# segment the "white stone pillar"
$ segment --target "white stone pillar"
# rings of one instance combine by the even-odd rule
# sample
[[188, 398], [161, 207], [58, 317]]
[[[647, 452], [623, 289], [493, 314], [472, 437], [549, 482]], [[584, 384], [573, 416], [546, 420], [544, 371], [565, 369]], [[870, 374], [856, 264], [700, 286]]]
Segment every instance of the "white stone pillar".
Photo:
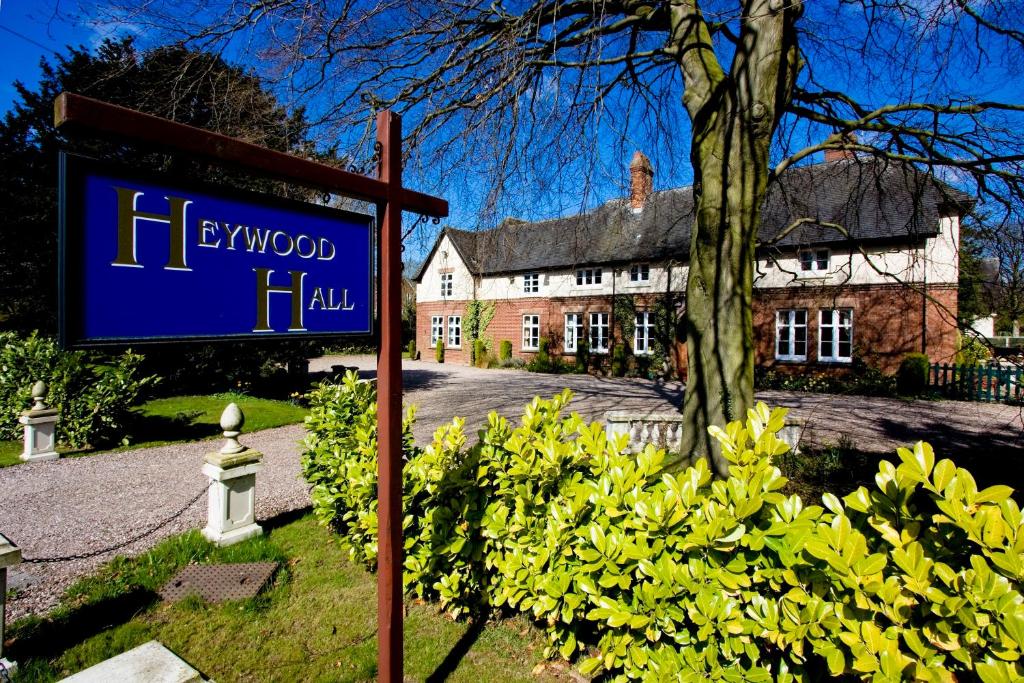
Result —
[[255, 522], [255, 491], [256, 473], [262, 469], [262, 453], [249, 449], [238, 442], [237, 438], [244, 423], [244, 415], [235, 403], [231, 403], [222, 414], [220, 425], [224, 431], [226, 441], [220, 452], [207, 454], [202, 471], [211, 479], [208, 495], [208, 523], [201, 533], [209, 540], [219, 546], [230, 545], [261, 534], [263, 529]]
[[17, 670], [17, 663], [9, 661], [4, 657], [3, 646], [5, 635], [6, 602], [7, 584], [7, 575], [8, 567], [21, 563], [21, 550], [0, 533], [0, 671], [5, 671], [11, 679]]
[[19, 421], [24, 427], [24, 449], [19, 458], [24, 461], [38, 461], [59, 459], [59, 455], [56, 451], [56, 438], [55, 429], [59, 416], [58, 410], [49, 408], [44, 402], [47, 390], [46, 382], [38, 381], [32, 386], [33, 407], [21, 414]]

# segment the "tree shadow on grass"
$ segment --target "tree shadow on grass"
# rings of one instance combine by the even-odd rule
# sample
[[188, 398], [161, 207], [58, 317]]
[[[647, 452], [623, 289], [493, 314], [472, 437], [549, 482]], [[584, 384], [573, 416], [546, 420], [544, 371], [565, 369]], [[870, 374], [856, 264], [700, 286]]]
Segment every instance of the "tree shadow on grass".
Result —
[[[150, 609], [162, 599], [154, 590], [139, 586], [133, 586], [121, 594], [74, 606], [60, 608], [49, 615], [42, 617], [30, 616], [12, 624], [6, 636], [10, 639], [3, 649], [14, 661], [27, 662], [34, 660], [52, 661], [65, 652], [108, 629], [126, 624], [138, 615]], [[266, 532], [285, 526], [309, 514], [310, 507], [282, 513], [259, 522]], [[228, 562], [233, 561], [222, 559], [213, 562]], [[278, 571], [287, 571], [283, 566]]]
[[62, 653], [107, 629], [125, 623], [157, 602], [160, 598], [154, 591], [140, 588], [118, 596], [76, 608], [57, 616], [45, 618], [29, 618], [12, 624], [9, 646], [4, 649], [14, 660], [23, 662], [33, 659], [51, 660], [59, 657]]
[[478, 616], [471, 621], [468, 628], [434, 671], [425, 679], [425, 683], [442, 683], [447, 680], [449, 676], [453, 674], [463, 659], [483, 632], [486, 624], [486, 617]]
[[215, 436], [222, 433], [218, 424], [196, 422], [197, 418], [202, 417], [202, 411], [191, 411], [181, 412], [172, 417], [166, 416], [144, 415], [139, 412], [135, 412], [128, 428], [131, 443], [140, 443], [156, 441], [191, 441], [200, 440]]

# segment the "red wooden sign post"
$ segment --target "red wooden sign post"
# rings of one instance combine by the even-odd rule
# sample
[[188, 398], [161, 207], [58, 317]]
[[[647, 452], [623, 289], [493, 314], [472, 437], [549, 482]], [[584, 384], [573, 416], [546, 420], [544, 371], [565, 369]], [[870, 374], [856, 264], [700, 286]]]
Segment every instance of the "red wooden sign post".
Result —
[[378, 621], [378, 680], [387, 683], [397, 683], [403, 680], [402, 484], [401, 269], [401, 236], [403, 209], [439, 219], [449, 214], [446, 200], [405, 189], [402, 185], [401, 123], [398, 116], [387, 110], [377, 116], [377, 140], [380, 146], [379, 178], [375, 179], [222, 135], [66, 92], [55, 101], [55, 123], [59, 129], [104, 134], [121, 141], [129, 140], [193, 156], [203, 157], [262, 175], [300, 183], [376, 203], [378, 208], [380, 281], [379, 308], [380, 342], [378, 356]]
[[381, 279], [381, 332], [378, 356], [378, 670], [378, 681], [400, 683], [403, 679], [402, 468], [401, 402], [402, 398], [401, 353], [401, 170], [402, 163], [400, 118], [388, 110], [377, 116], [377, 140], [381, 144], [380, 177], [388, 186], [388, 200], [383, 204], [380, 247]]

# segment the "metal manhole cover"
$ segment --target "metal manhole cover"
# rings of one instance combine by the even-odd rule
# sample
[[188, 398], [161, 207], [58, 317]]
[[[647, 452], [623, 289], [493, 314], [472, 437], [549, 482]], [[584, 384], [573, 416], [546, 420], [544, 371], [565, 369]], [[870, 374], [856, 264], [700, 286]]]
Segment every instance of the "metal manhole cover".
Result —
[[209, 602], [217, 602], [250, 598], [255, 596], [269, 580], [279, 565], [275, 561], [254, 563], [221, 564], [209, 565], [191, 565], [184, 568], [159, 591], [159, 595], [166, 601], [177, 601], [189, 595], [197, 595]]

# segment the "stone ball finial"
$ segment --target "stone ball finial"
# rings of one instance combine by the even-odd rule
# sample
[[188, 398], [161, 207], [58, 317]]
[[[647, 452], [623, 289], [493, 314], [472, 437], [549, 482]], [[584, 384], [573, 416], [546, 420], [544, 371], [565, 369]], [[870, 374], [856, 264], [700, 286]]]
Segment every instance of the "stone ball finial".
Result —
[[240, 408], [233, 402], [226, 407], [221, 416], [220, 423], [225, 439], [225, 445], [221, 448], [220, 453], [225, 454], [232, 454], [239, 453], [247, 449], [246, 447], [240, 444], [237, 439], [244, 424], [244, 415]]
[[45, 402], [45, 398], [47, 393], [48, 387], [44, 381], [40, 380], [35, 383], [31, 388], [31, 393], [34, 404], [31, 410], [43, 410], [47, 409]]

